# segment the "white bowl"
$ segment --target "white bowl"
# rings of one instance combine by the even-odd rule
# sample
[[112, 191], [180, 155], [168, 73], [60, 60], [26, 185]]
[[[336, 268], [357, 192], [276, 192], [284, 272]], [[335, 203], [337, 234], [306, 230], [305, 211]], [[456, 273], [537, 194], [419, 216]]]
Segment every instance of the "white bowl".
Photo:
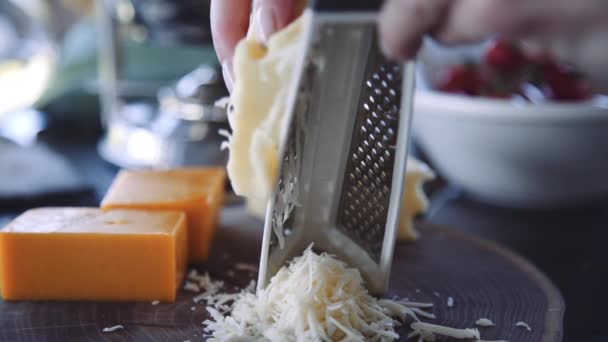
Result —
[[469, 97], [449, 94], [428, 90], [418, 90], [415, 97], [414, 132], [415, 138], [439, 173], [448, 180], [474, 196], [498, 205], [516, 207], [549, 207], [588, 203], [593, 200], [608, 196], [608, 102], [605, 97], [599, 96], [590, 101], [574, 103], [546, 103], [541, 104], [515, 103], [511, 101]]

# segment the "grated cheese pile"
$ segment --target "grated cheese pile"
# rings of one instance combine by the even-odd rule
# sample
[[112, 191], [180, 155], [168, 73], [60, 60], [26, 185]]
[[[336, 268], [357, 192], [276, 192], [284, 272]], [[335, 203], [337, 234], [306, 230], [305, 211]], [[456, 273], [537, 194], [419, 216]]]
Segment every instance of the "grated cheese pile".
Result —
[[433, 308], [431, 303], [418, 303], [401, 300], [377, 299], [368, 294], [359, 271], [328, 254], [315, 254], [310, 246], [302, 256], [294, 259], [287, 267], [283, 267], [272, 279], [268, 287], [254, 294], [252, 289], [237, 294], [229, 316], [214, 306], [207, 307], [212, 319], [205, 321], [205, 332], [210, 334], [210, 341], [392, 341], [400, 337], [394, 329], [408, 318], [414, 321], [411, 325], [412, 331], [409, 337], [418, 337], [418, 341], [433, 341], [437, 335], [476, 340], [480, 339], [478, 329], [456, 329], [421, 322], [418, 317], [433, 319], [435, 316], [423, 310]]

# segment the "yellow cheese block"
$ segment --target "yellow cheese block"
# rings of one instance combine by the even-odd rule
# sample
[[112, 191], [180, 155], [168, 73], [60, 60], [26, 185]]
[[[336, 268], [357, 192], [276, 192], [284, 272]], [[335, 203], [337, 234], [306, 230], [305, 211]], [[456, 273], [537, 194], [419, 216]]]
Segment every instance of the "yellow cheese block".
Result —
[[136, 209], [153, 211], [172, 210], [184, 211], [187, 215], [189, 260], [195, 262], [203, 262], [207, 260], [214, 232], [216, 228], [224, 196], [224, 190], [226, 174], [224, 168], [186, 168], [180, 169], [154, 171], [150, 170], [136, 171], [120, 171], [102, 202], [101, 206], [103, 210], [122, 209]]
[[3, 299], [8, 300], [84, 300], [147, 301], [156, 300], [173, 302], [185, 272], [187, 251], [185, 216], [182, 212], [169, 212], [113, 211], [105, 213], [96, 208], [41, 208], [27, 211], [0, 231], [0, 283]]

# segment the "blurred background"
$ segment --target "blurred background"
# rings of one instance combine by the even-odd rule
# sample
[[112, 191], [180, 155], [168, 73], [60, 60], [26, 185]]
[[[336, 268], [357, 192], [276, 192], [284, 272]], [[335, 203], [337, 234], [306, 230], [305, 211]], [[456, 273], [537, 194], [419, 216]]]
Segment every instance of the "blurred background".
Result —
[[[208, 0], [0, 0], [0, 226], [28, 207], [60, 205], [97, 205], [119, 168], [162, 168], [185, 165], [226, 165], [226, 151], [221, 151], [218, 130], [228, 128], [225, 111], [213, 104], [227, 93], [211, 42]], [[565, 341], [608, 341], [604, 308], [608, 303], [608, 253], [606, 249], [608, 218], [608, 106], [604, 97], [590, 90], [581, 76], [569, 69], [536, 57], [521, 57], [516, 50], [489, 41], [479, 46], [449, 49], [427, 42], [422, 53], [415, 108], [415, 155], [431, 164], [440, 177], [425, 188], [432, 199], [427, 220], [496, 241], [527, 257], [554, 281], [566, 299]], [[509, 66], [515, 58], [516, 70]]]

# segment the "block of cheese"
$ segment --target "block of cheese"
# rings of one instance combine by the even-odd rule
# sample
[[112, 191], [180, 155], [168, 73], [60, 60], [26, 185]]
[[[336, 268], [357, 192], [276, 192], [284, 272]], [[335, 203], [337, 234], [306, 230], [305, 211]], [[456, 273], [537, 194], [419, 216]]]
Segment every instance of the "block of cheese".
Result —
[[[275, 178], [280, 140], [286, 127], [288, 90], [294, 79], [297, 56], [301, 56], [306, 28], [310, 21], [309, 14], [305, 13], [284, 29], [272, 36], [265, 47], [254, 34], [256, 30], [250, 29], [248, 36], [237, 45], [234, 58], [235, 86], [229, 102], [233, 111], [229, 112], [229, 120], [232, 130], [228, 143], [230, 151], [228, 170], [231, 182], [236, 193], [245, 197], [248, 211], [257, 216], [264, 218], [266, 205]], [[424, 164], [410, 157], [407, 168], [405, 190], [398, 237], [402, 240], [416, 239], [417, 234], [413, 227], [413, 220], [416, 215], [426, 210], [428, 201], [422, 189], [422, 183], [434, 177], [432, 171]]]
[[422, 188], [425, 182], [434, 179], [435, 175], [433, 171], [424, 163], [410, 156], [407, 161], [404, 190], [402, 200], [401, 214], [398, 231], [398, 240], [414, 240], [418, 238], [418, 233], [415, 229], [414, 224], [414, 217], [427, 211], [428, 205], [428, 199]]
[[153, 211], [172, 210], [185, 211], [187, 218], [189, 260], [193, 262], [205, 262], [208, 256], [214, 232], [216, 228], [224, 197], [225, 177], [225, 169], [213, 167], [205, 168], [200, 167], [166, 170], [159, 170], [121, 171], [116, 178], [102, 201], [102, 210], [123, 209], [137, 209]]
[[116, 211], [104, 212], [95, 208], [41, 208], [27, 211], [0, 230], [0, 287], [4, 300], [97, 300], [120, 301], [145, 301], [158, 300], [168, 302], [174, 301], [185, 272], [187, 257], [187, 236], [185, 214], [181, 212], [170, 212]]
[[250, 35], [237, 44], [233, 61], [236, 78], [230, 101], [232, 105], [227, 115], [233, 134], [229, 137], [228, 146], [230, 151], [227, 169], [235, 193], [244, 197], [263, 199], [268, 198], [275, 180], [280, 141], [282, 135], [288, 124], [287, 107], [291, 81], [294, 77], [296, 69], [295, 63], [304, 53], [303, 38], [305, 19], [310, 19], [310, 15], [305, 14], [276, 34], [272, 35], [266, 46], [257, 41], [254, 35]]

